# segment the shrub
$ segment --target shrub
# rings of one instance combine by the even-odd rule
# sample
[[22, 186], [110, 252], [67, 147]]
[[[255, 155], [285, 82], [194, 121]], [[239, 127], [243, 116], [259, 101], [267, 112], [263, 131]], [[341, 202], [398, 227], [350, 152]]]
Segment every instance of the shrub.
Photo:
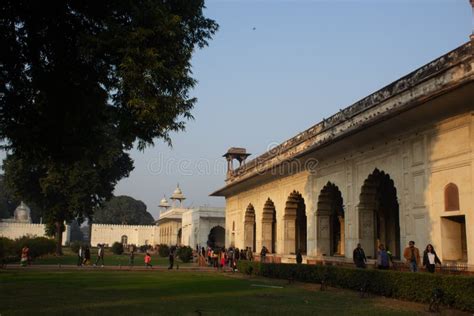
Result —
[[278, 264], [273, 263], [267, 264], [262, 264], [258, 262], [238, 261], [238, 268], [242, 273], [259, 275], [266, 277], [285, 279], [291, 278], [303, 282], [320, 283], [323, 279], [329, 286], [358, 290], [365, 284], [369, 292], [379, 295], [401, 299], [426, 303], [430, 301], [433, 290], [439, 287], [444, 293], [444, 303], [459, 309], [474, 311], [474, 276], [449, 275], [422, 273], [411, 273], [395, 271], [389, 271], [370, 269], [358, 269], [342, 267], [314, 265]]
[[28, 246], [29, 250], [29, 256], [33, 259], [45, 255], [54, 253], [56, 245], [54, 240], [49, 238], [43, 237], [37, 237], [25, 236], [14, 240], [12, 240], [4, 237], [0, 237], [0, 259], [3, 264], [16, 262], [20, 260], [21, 252], [24, 246]]
[[15, 256], [16, 255], [20, 256], [22, 250], [26, 245], [29, 249], [29, 256], [33, 259], [49, 254], [53, 254], [56, 248], [56, 244], [54, 240], [49, 238], [43, 237], [37, 237], [25, 236], [15, 240], [13, 243], [12, 251], [11, 255]]
[[161, 244], [159, 245], [158, 246], [158, 253], [160, 257], [165, 257], [169, 256], [170, 250], [169, 246], [165, 244]]
[[20, 259], [19, 254], [15, 255], [13, 255], [13, 240], [9, 239], [5, 237], [0, 237], [0, 264], [4, 264], [17, 261]]
[[187, 263], [192, 261], [193, 259], [193, 250], [191, 247], [187, 246], [183, 246], [183, 247], [178, 248], [177, 255], [183, 263]]
[[119, 255], [123, 254], [124, 250], [123, 244], [119, 242], [114, 242], [111, 248], [112, 252], [117, 255]]

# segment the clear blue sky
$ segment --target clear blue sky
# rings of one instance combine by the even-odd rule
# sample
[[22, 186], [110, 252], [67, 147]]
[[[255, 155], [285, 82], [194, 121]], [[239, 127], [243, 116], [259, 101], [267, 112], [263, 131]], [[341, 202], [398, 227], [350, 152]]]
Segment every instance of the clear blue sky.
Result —
[[135, 169], [128, 178], [121, 181], [115, 191], [115, 195], [129, 195], [146, 203], [150, 212], [156, 217], [158, 213], [158, 203], [165, 193], [168, 197], [179, 182], [187, 198], [186, 205], [203, 205], [224, 206], [224, 199], [209, 197], [210, 193], [224, 185], [225, 161], [221, 157], [230, 146], [246, 147], [252, 154], [262, 154], [269, 146], [283, 141], [417, 68], [468, 41], [472, 28], [472, 16], [469, 0], [343, 1], [281, 1], [275, 0], [249, 1], [208, 1], [205, 14], [220, 23], [220, 29], [207, 48], [197, 51], [193, 59], [193, 72], [198, 84], [192, 94], [199, 99], [193, 112], [195, 120], [188, 122], [186, 132], [173, 134], [173, 149], [158, 140], [155, 147], [147, 149], [143, 152], [133, 151], [132, 156], [135, 161]]
[[193, 93], [199, 100], [193, 112], [195, 120], [188, 123], [186, 132], [173, 135], [173, 149], [160, 142], [144, 152], [133, 152], [135, 168], [130, 177], [121, 181], [116, 189], [116, 194], [127, 194], [144, 201], [153, 215], [157, 216], [157, 205], [165, 193], [168, 197], [178, 182], [188, 199], [186, 204], [224, 206], [224, 199], [209, 197], [208, 194], [224, 185], [225, 161], [221, 157], [231, 145], [244, 147], [254, 154], [261, 154], [272, 144], [281, 142], [308, 128], [322, 119], [351, 104], [417, 68], [468, 41], [472, 28], [472, 16], [469, 0], [423, 1], [208, 1], [205, 14], [220, 23], [220, 29], [208, 47], [196, 53], [193, 60], [193, 72], [198, 84]]

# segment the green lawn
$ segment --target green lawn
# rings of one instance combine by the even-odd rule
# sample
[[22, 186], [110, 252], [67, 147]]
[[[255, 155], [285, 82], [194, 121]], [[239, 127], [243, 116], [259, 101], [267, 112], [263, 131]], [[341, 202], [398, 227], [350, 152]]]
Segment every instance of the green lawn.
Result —
[[[297, 284], [287, 285], [285, 281], [262, 279], [248, 279], [238, 275], [232, 276], [228, 273], [205, 273], [177, 271], [156, 271], [138, 272], [85, 270], [81, 271], [63, 271], [53, 272], [26, 270], [0, 271], [0, 315], [139, 315], [143, 314], [168, 315], [333, 315], [416, 315], [416, 311], [405, 306], [407, 304], [396, 301], [391, 304], [381, 303], [379, 298], [359, 298], [355, 292], [330, 289], [321, 293], [315, 286]], [[284, 288], [273, 288], [257, 287], [253, 285], [280, 286]]]
[[[33, 263], [33, 265], [77, 265], [77, 255], [70, 250], [70, 248], [64, 247], [63, 250], [64, 255], [59, 257], [52, 255], [47, 256], [36, 259]], [[110, 266], [118, 266], [120, 265], [125, 266], [129, 266], [129, 255], [126, 253], [122, 255], [115, 255], [108, 249], [107, 249], [104, 257], [105, 265]], [[152, 254], [152, 264], [160, 266], [168, 266], [168, 258], [164, 258], [160, 257], [156, 254]], [[144, 265], [144, 253], [136, 253], [134, 261], [136, 266]], [[91, 258], [92, 264], [96, 262], [97, 256], [97, 249], [93, 248], [91, 251]], [[186, 266], [193, 265], [192, 263], [185, 264], [177, 260], [178, 264]]]

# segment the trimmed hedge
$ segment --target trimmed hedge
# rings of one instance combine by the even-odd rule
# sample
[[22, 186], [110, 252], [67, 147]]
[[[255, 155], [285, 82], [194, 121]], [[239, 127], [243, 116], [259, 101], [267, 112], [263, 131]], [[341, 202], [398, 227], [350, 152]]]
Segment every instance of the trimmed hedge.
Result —
[[191, 247], [187, 246], [181, 246], [183, 247], [179, 247], [177, 251], [177, 255], [181, 260], [183, 263], [187, 263], [192, 261], [193, 259], [193, 250]]
[[54, 253], [56, 248], [56, 244], [54, 240], [49, 238], [43, 237], [33, 237], [26, 236], [13, 240], [9, 239], [5, 237], [0, 237], [0, 260], [2, 264], [18, 262], [20, 259], [22, 248], [27, 245], [29, 249], [29, 257], [34, 260], [36, 258], [48, 254]]
[[369, 292], [379, 295], [412, 301], [428, 303], [435, 288], [441, 289], [444, 293], [443, 303], [458, 309], [474, 312], [474, 276], [449, 275], [422, 273], [412, 273], [386, 270], [366, 269], [358, 269], [342, 267], [315, 265], [278, 264], [274, 263], [264, 264], [257, 262], [239, 261], [238, 268], [242, 273], [253, 274], [266, 277], [284, 279], [292, 279], [304, 282], [320, 283], [323, 279], [328, 286], [358, 290], [365, 285]]

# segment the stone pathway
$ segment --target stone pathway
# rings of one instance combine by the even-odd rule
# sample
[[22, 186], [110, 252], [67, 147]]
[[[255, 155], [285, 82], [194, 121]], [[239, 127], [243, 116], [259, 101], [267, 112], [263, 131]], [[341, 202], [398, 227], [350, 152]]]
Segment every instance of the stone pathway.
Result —
[[84, 271], [185, 271], [208, 272], [218, 272], [222, 271], [211, 267], [185, 266], [174, 267], [173, 270], [168, 270], [168, 266], [153, 266], [152, 268], [148, 268], [144, 266], [135, 266], [131, 267], [127, 265], [128, 266], [85, 266], [79, 267], [75, 265], [31, 265], [26, 267], [22, 267], [18, 265], [8, 265], [3, 268], [6, 270], [30, 270], [53, 271], [65, 270]]

